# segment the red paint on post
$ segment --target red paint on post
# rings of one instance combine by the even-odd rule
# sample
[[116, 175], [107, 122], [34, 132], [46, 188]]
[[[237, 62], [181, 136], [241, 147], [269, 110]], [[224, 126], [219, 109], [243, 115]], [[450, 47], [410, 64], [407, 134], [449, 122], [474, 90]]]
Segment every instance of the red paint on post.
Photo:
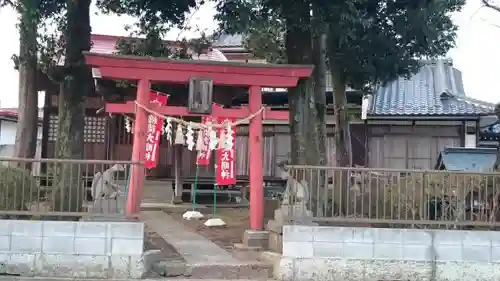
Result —
[[[131, 218], [134, 214], [138, 214], [140, 210], [140, 203], [141, 203], [145, 179], [145, 171], [144, 167], [138, 165], [134, 165], [131, 170], [131, 174], [128, 195], [126, 205], [126, 215]], [[137, 107], [133, 131], [134, 130], [132, 154], [132, 161], [137, 162], [144, 161], [146, 144], [146, 139], [148, 124], [148, 113], [144, 110]], [[148, 105], [150, 101], [150, 80], [141, 80], [138, 82], [137, 93], [137, 101], [141, 104]]]
[[[249, 156], [249, 160], [250, 198], [250, 226], [252, 230], [262, 230], [264, 226], [264, 198], [263, 175], [263, 152], [262, 137], [263, 133], [262, 122], [262, 116], [260, 113], [250, 121], [249, 130], [249, 151], [251, 152]], [[249, 107], [251, 112], [257, 112], [262, 106], [262, 95], [260, 86], [250, 86], [249, 97]]]

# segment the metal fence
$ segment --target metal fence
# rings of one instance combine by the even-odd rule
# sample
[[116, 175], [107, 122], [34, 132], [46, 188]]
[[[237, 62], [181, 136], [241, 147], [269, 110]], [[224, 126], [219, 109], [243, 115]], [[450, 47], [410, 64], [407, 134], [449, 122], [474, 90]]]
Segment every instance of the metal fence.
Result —
[[284, 195], [285, 217], [289, 221], [311, 220], [320, 224], [329, 225], [405, 228], [483, 229], [500, 229], [500, 173], [453, 172], [447, 171], [378, 169], [310, 166], [287, 166], [288, 177], [287, 188]]
[[[100, 214], [123, 216], [125, 202], [130, 182], [130, 175], [131, 169], [144, 169], [143, 164], [129, 161], [82, 160], [66, 159], [31, 159], [0, 157], [0, 218], [23, 217], [46, 217], [53, 216], [62, 217], [66, 216], [77, 217]], [[42, 167], [38, 174], [31, 171], [31, 167]]]

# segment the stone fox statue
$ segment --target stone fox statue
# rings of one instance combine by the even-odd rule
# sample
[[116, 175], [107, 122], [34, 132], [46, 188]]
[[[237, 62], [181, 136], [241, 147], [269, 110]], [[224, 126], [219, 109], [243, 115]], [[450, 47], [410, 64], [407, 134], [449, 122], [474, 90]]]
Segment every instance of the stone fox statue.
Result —
[[123, 171], [126, 169], [120, 164], [116, 164], [102, 173], [98, 172], [95, 174], [92, 182], [91, 193], [93, 200], [101, 198], [113, 199], [118, 195], [119, 187], [115, 182], [115, 173], [119, 171]]

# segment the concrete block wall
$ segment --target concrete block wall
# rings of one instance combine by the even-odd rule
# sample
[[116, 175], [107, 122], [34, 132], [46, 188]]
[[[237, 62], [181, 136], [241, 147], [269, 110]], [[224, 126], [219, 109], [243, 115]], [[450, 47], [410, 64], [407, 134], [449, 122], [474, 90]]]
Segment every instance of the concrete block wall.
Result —
[[0, 220], [0, 271], [23, 276], [57, 277], [72, 278], [139, 278], [143, 275], [144, 267], [142, 263], [144, 236], [144, 224], [139, 222], [81, 222], [10, 220]]
[[324, 281], [358, 281], [401, 280], [408, 281], [419, 280], [473, 281], [500, 280], [500, 232], [488, 231], [430, 230], [422, 229], [392, 229], [353, 227], [333, 227], [289, 225], [283, 227], [283, 256], [274, 274], [278, 280], [295, 281], [309, 280]]

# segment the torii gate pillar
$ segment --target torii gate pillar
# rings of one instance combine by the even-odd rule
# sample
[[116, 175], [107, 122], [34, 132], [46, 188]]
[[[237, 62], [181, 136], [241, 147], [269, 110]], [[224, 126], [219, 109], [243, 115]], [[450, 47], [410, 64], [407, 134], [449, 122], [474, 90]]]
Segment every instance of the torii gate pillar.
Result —
[[[128, 217], [132, 217], [140, 212], [140, 205], [144, 188], [145, 178], [145, 168], [141, 165], [133, 165], [130, 172], [131, 174], [125, 212]], [[134, 125], [132, 156], [132, 162], [139, 162], [143, 161], [145, 156], [146, 138], [148, 123], [148, 113], [142, 109], [138, 109], [135, 113], [136, 115]], [[137, 93], [137, 102], [148, 106], [150, 102], [150, 95], [149, 95], [151, 84], [149, 80], [143, 79], [138, 80]]]
[[[255, 231], [262, 230], [264, 226], [264, 197], [263, 174], [263, 149], [262, 140], [263, 136], [262, 121], [262, 114], [259, 114], [250, 120], [249, 129], [249, 150], [250, 154], [249, 161], [250, 196], [250, 228]], [[249, 106], [250, 112], [257, 112], [262, 106], [262, 94], [260, 86], [250, 86], [249, 93]]]

